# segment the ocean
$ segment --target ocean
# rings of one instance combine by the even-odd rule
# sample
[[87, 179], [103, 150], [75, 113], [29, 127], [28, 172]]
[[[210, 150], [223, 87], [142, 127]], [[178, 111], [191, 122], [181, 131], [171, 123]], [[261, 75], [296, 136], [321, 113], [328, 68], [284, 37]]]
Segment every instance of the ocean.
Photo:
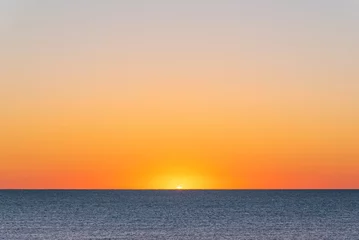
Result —
[[234, 190], [226, 191], [179, 190], [169, 191], [75, 190], [0, 190], [0, 239], [12, 240], [73, 239], [177, 239], [191, 240], [216, 239], [311, 239], [338, 240], [342, 239], [359, 240], [359, 191], [351, 190]]

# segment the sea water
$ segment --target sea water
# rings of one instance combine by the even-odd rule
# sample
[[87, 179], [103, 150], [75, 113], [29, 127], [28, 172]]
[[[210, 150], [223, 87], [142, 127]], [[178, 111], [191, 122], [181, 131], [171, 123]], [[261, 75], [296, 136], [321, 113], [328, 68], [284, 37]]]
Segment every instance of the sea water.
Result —
[[359, 191], [350, 190], [274, 191], [254, 191], [250, 190], [230, 191], [188, 191], [184, 190], [166, 191], [66, 191], [44, 190], [40, 191], [10, 190], [2, 190], [0, 194], [0, 239], [12, 240], [21, 239], [47, 239], [171, 239], [184, 239], [188, 240], [205, 239], [327, 239], [338, 240], [342, 239], [359, 240]]

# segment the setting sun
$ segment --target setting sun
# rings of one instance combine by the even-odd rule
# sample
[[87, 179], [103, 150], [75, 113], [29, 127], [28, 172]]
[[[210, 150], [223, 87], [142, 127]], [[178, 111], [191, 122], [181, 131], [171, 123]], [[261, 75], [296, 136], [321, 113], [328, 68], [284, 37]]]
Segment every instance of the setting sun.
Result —
[[183, 189], [182, 185], [179, 185], [175, 188], [178, 190], [179, 190]]

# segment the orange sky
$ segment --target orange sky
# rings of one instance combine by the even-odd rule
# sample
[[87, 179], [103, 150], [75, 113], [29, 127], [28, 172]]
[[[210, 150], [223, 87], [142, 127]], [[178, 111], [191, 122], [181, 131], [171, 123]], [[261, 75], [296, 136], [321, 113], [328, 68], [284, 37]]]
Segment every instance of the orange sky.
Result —
[[223, 188], [227, 189], [268, 188], [359, 188], [359, 63], [358, 5], [350, 1], [328, 4], [324, 8], [313, 3], [269, 4], [264, 1], [253, 3], [218, 1], [179, 3], [121, 1], [101, 4], [95, 1], [64, 3], [60, 1], [30, 3], [4, 1], [0, 6], [1, 31], [0, 82], [0, 188], [51, 188], [172, 189], [180, 185], [184, 188]]

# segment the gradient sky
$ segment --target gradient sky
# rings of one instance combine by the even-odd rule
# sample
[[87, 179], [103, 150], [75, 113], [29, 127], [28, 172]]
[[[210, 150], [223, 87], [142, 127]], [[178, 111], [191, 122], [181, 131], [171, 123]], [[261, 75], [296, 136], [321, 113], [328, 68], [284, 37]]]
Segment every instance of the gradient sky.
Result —
[[359, 188], [359, 0], [305, 0], [301, 1], [231, 0], [186, 1], [144, 0], [103, 1], [97, 0], [55, 1], [35, 0], [31, 1], [2, 0], [0, 7], [0, 188], [174, 188], [178, 185], [191, 188]]

